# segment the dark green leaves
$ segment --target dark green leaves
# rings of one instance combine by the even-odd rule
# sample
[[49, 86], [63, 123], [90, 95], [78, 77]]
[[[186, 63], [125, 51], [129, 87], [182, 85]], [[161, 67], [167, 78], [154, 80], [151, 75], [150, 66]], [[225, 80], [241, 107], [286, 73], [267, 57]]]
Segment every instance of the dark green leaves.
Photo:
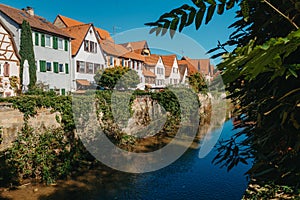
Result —
[[[154, 26], [156, 29], [151, 29], [150, 33], [156, 32], [156, 35], [162, 34], [164, 36], [168, 29], [170, 31], [170, 36], [173, 38], [176, 30], [180, 32], [186, 27], [194, 23], [197, 30], [201, 27], [203, 20], [205, 20], [205, 24], [208, 24], [211, 20], [216, 11], [219, 15], [224, 14], [225, 5], [227, 10], [231, 8], [240, 0], [234, 1], [236, 0], [228, 0], [230, 1], [222, 0], [217, 3], [215, 0], [193, 0], [194, 6], [190, 6], [185, 4], [180, 7], [174, 9], [169, 12], [162, 15], [160, 17], [156, 22], [147, 23], [144, 25], [150, 26]], [[160, 30], [162, 29], [167, 29], [167, 30]], [[217, 11], [216, 10], [217, 7]]]

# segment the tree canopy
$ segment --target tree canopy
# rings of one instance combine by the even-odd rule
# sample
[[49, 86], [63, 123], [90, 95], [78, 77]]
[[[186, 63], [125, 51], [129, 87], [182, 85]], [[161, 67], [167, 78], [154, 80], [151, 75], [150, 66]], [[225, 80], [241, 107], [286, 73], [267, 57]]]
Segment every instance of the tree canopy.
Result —
[[116, 67], [108, 68], [103, 71], [98, 71], [94, 78], [98, 86], [110, 89], [113, 90], [116, 86], [116, 89], [123, 89], [136, 88], [139, 83], [139, 77], [136, 71], [129, 69], [131, 68], [118, 66]]
[[30, 25], [26, 20], [24, 20], [21, 27], [22, 28], [21, 35], [21, 40], [20, 49], [19, 53], [21, 57], [20, 74], [21, 85], [23, 81], [23, 67], [25, 60], [27, 60], [29, 65], [29, 79], [30, 77], [29, 89], [33, 89], [35, 86], [37, 78], [36, 75], [36, 70], [35, 57], [33, 47], [32, 33]]
[[[254, 158], [254, 163], [248, 174], [258, 179], [269, 179], [278, 183], [292, 184], [297, 185], [300, 178], [300, 86], [300, 47], [300, 32], [299, 28], [300, 22], [300, 2], [291, 0], [218, 0], [192, 0], [192, 5], [185, 4], [180, 7], [162, 15], [157, 21], [145, 24], [153, 27], [150, 32], [165, 35], [168, 29], [172, 38], [176, 30], [181, 31], [186, 27], [194, 24], [197, 30], [201, 26], [202, 22], [209, 23], [214, 14], [224, 14], [226, 10], [231, 9], [235, 6], [241, 7], [236, 14], [236, 20], [230, 27], [233, 31], [227, 41], [223, 43], [219, 42], [216, 48], [211, 49], [209, 53], [216, 52], [212, 58], [222, 56], [223, 60], [218, 66], [230, 98], [235, 106], [235, 113], [241, 121], [238, 127], [243, 127], [242, 131], [236, 134], [230, 140], [222, 142], [219, 148], [219, 153], [215, 158], [213, 162], [226, 166], [229, 170], [240, 162], [247, 163], [247, 159]], [[226, 46], [233, 46], [234, 50], [230, 52], [226, 51]]]

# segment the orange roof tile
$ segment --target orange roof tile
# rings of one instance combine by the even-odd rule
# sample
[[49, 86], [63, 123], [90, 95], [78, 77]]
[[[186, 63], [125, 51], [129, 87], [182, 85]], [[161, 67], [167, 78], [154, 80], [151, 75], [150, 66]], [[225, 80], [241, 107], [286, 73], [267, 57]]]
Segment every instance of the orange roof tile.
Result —
[[[56, 16], [59, 17], [61, 20], [66, 26], [67, 27], [75, 26], [80, 25], [85, 23], [78, 21], [74, 19], [69, 18], [61, 15]], [[113, 40], [108, 31], [95, 27], [96, 32], [97, 31], [99, 35], [102, 40], [106, 40], [107, 39], [112, 41]]]
[[121, 56], [122, 57], [129, 58], [135, 60], [141, 61], [145, 61], [145, 57], [137, 53], [133, 52], [128, 52]]
[[156, 77], [156, 75], [151, 71], [144, 68], [143, 71], [143, 75], [146, 77]]
[[165, 55], [161, 56], [162, 60], [164, 64], [165, 70], [165, 76], [168, 77], [170, 76], [174, 62], [175, 58], [176, 60], [176, 55], [174, 54], [170, 55]]
[[205, 75], [213, 75], [214, 71], [214, 69], [212, 72], [212, 65], [210, 63], [210, 59], [192, 59], [185, 57], [184, 59], [191, 63], [196, 69], [199, 73], [200, 72]]
[[186, 66], [188, 69], [188, 75], [189, 75], [193, 74], [197, 72], [197, 70], [189, 61], [185, 60], [178, 60], [178, 63], [179, 67], [182, 66]]
[[30, 23], [30, 25], [32, 29], [34, 29], [38, 30], [42, 32], [49, 33], [53, 35], [61, 36], [66, 38], [70, 38], [70, 36], [54, 25], [50, 22], [43, 18], [36, 15], [33, 16], [29, 15], [26, 11], [17, 9], [3, 4], [0, 4], [0, 11], [18, 24], [21, 25], [24, 19], [25, 20]]
[[110, 55], [116, 56], [118, 57], [122, 57], [120, 56], [124, 55], [129, 52], [126, 48], [121, 45], [120, 45], [108, 40], [104, 40], [100, 42], [100, 44], [104, 52]]
[[155, 54], [152, 54], [148, 56], [145, 56], [145, 64], [150, 65], [156, 65], [158, 61], [160, 56]]
[[83, 24], [79, 25], [65, 28], [62, 30], [64, 31], [70, 35], [75, 39], [71, 41], [72, 43], [72, 56], [75, 56], [80, 48], [83, 41], [88, 31], [92, 25], [93, 24]]
[[129, 42], [122, 44], [121, 45], [130, 50], [132, 49], [132, 51], [136, 52], [134, 53], [142, 54], [143, 49], [149, 49], [148, 45], [146, 40], [141, 41]]

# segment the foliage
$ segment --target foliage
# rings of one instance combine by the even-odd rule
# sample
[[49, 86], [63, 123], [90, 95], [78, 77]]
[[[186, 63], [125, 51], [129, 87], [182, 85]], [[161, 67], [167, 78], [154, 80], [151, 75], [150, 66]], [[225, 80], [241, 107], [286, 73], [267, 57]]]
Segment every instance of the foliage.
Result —
[[18, 87], [18, 77], [16, 76], [13, 76], [9, 77], [10, 84], [13, 89], [16, 90]]
[[248, 189], [247, 189], [243, 198], [244, 199], [296, 199], [296, 196], [300, 197], [300, 190], [293, 187], [291, 187], [287, 185], [277, 185], [272, 182], [268, 182], [266, 183], [265, 183], [261, 186], [252, 183]]
[[188, 76], [188, 80], [190, 85], [191, 85], [195, 92], [200, 93], [198, 92], [203, 92], [207, 90], [207, 85], [204, 78], [201, 73], [198, 72]]
[[69, 141], [65, 137], [63, 129], [47, 130], [43, 133], [34, 132], [32, 128], [25, 126], [22, 131], [19, 135], [17, 140], [14, 142], [12, 147], [8, 149], [5, 153], [6, 160], [6, 164], [12, 168], [14, 172], [12, 172], [15, 177], [19, 178], [18, 182], [20, 182], [24, 179], [29, 178], [34, 178], [42, 181], [48, 184], [55, 182], [59, 178], [64, 177], [71, 172], [73, 163], [75, 161], [71, 154]]
[[26, 20], [24, 20], [21, 27], [22, 28], [21, 35], [21, 40], [20, 49], [19, 53], [21, 57], [20, 70], [20, 82], [22, 85], [23, 81], [23, 67], [25, 60], [27, 60], [29, 65], [29, 79], [30, 77], [29, 89], [33, 88], [35, 86], [37, 78], [36, 75], [35, 54], [34, 56], [33, 44], [32, 33], [30, 25]]
[[[228, 40], [224, 43], [218, 42], [217, 48], [211, 49], [208, 53], [219, 51], [213, 58], [223, 55], [224, 61], [218, 65], [218, 69], [222, 71], [222, 76], [231, 100], [235, 105], [235, 112], [241, 123], [238, 125], [244, 129], [229, 140], [222, 143], [219, 147], [219, 153], [215, 159], [215, 163], [220, 163], [230, 169], [238, 163], [245, 161], [249, 158], [254, 157], [254, 164], [248, 172], [251, 176], [261, 180], [265, 179], [286, 184], [298, 184], [300, 176], [299, 154], [300, 146], [300, 120], [300, 91], [299, 87], [300, 83], [299, 35], [300, 13], [298, 1], [278, 0], [273, 1], [226, 0], [217, 2], [213, 0], [193, 0], [193, 6], [185, 5], [161, 16], [156, 22], [146, 24], [155, 27], [150, 31], [165, 34], [168, 28], [172, 37], [175, 30], [180, 30], [194, 23], [198, 30], [206, 13], [205, 24], [210, 21], [214, 13], [223, 14], [225, 8], [230, 9], [237, 5], [241, 6], [236, 15], [236, 21], [229, 27], [234, 29]], [[225, 46], [234, 46], [235, 48], [232, 52], [228, 53]]]
[[136, 88], [136, 87], [139, 83], [139, 78], [137, 72], [127, 67], [123, 67], [119, 66], [118, 67], [108, 68], [103, 71], [98, 71], [94, 78], [98, 86], [110, 89], [112, 89], [116, 86], [116, 89], [123, 89]]

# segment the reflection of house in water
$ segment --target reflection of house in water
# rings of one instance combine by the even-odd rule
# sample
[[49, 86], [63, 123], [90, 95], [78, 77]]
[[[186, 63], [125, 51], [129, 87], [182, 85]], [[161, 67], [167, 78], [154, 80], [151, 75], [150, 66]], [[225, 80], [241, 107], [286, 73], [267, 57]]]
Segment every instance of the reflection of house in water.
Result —
[[13, 39], [13, 35], [10, 31], [0, 19], [0, 96], [6, 97], [7, 96], [12, 96], [16, 95], [16, 91], [21, 88], [19, 88], [19, 79], [20, 61], [20, 57], [18, 53], [17, 48]]

